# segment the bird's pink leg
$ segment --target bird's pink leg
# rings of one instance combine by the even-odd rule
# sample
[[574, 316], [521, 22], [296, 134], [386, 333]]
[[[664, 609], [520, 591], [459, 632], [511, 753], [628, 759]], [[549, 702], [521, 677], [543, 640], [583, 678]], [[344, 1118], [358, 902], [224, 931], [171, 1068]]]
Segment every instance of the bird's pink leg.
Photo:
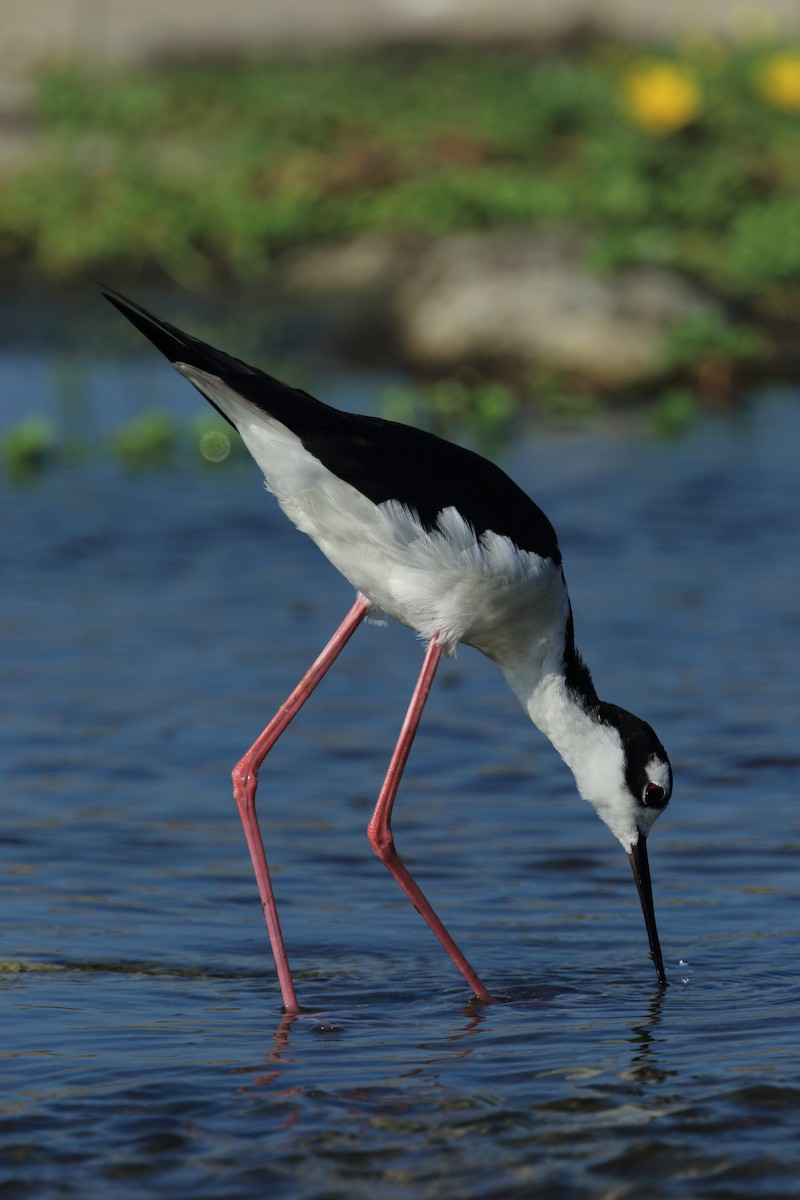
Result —
[[332, 665], [371, 607], [369, 601], [359, 594], [353, 606], [329, 642], [256, 741], [234, 768], [232, 775], [234, 796], [242, 822], [255, 873], [277, 971], [284, 1007], [286, 1013], [296, 1013], [300, 1011], [289, 966], [255, 807], [258, 771], [270, 750]]
[[493, 998], [473, 968], [459, 949], [397, 853], [391, 827], [392, 809], [402, 775], [442, 653], [441, 643], [434, 637], [428, 647], [422, 668], [374, 812], [367, 829], [367, 835], [374, 852], [387, 868], [429, 926], [478, 998], [488, 1002]]

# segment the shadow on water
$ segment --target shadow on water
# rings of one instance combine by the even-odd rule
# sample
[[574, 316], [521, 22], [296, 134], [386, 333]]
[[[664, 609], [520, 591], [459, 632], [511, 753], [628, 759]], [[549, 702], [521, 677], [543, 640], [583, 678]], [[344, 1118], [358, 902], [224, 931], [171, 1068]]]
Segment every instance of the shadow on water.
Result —
[[[490, 665], [468, 649], [442, 666], [397, 805], [397, 840], [431, 899], [502, 1004], [473, 1002], [441, 951], [369, 851], [363, 834], [421, 654], [407, 630], [366, 625], [272, 756], [262, 778], [261, 819], [304, 1014], [283, 1017], [240, 828], [229, 794], [228, 770], [317, 652], [351, 601], [348, 587], [288, 525], [246, 468], [209, 475], [186, 467], [138, 477], [101, 464], [54, 471], [24, 489], [5, 486], [0, 625], [5, 636], [1, 687], [3, 960], [0, 966], [0, 1179], [4, 1197], [179, 1197], [396, 1198], [785, 1197], [796, 1191], [800, 1049], [795, 702], [800, 664], [796, 446], [800, 443], [797, 397], [756, 398], [739, 419], [701, 420], [680, 442], [658, 443], [627, 423], [571, 434], [538, 429], [507, 452], [505, 464], [548, 511], [560, 532], [581, 645], [601, 693], [648, 716], [670, 751], [676, 771], [675, 799], [651, 838], [652, 883], [670, 988], [658, 989], [626, 857], [575, 794], [570, 778]], [[89, 382], [95, 398], [129, 389], [133, 405], [144, 377], [109, 360]], [[17, 374], [29, 407], [51, 403], [45, 370]], [[183, 384], [146, 367], [171, 404]], [[6, 381], [21, 366], [4, 359]]]

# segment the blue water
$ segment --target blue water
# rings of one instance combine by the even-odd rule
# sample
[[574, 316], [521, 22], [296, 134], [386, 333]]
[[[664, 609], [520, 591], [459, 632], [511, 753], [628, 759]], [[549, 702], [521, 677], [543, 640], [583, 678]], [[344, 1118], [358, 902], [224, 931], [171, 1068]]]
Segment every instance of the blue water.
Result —
[[[1, 732], [0, 1190], [5, 1200], [46, 1196], [410, 1200], [796, 1196], [800, 1174], [800, 922], [797, 710], [800, 594], [799, 397], [775, 392], [756, 397], [735, 416], [707, 416], [678, 441], [657, 441], [638, 420], [618, 418], [578, 433], [531, 426], [501, 461], [544, 507], [560, 532], [581, 646], [601, 694], [646, 716], [668, 747], [676, 774], [674, 799], [649, 839], [654, 895], [670, 989], [659, 992], [626, 856], [576, 793], [569, 774], [490, 665], [469, 649], [441, 667], [396, 807], [397, 844], [476, 969], [505, 1003], [477, 1005], [433, 938], [369, 850], [363, 834], [422, 655], [412, 634], [397, 627], [364, 626], [262, 771], [260, 814], [304, 1016], [285, 1019], [227, 773], [328, 637], [352, 600], [350, 589], [264, 495], [255, 467], [130, 475], [102, 461], [56, 470], [25, 486], [2, 485]], [[164, 366], [116, 357], [78, 377], [90, 410], [108, 389], [110, 422], [150, 379], [160, 402], [188, 411], [201, 400]], [[33, 372], [11, 350], [1, 358], [2, 416], [52, 405], [54, 373], [41, 353]]]

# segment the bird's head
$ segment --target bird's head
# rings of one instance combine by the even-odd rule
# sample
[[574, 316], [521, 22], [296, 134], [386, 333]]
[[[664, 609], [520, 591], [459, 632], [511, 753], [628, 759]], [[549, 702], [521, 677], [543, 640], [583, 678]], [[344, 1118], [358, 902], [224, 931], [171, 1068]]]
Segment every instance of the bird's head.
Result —
[[647, 837], [655, 821], [668, 805], [672, 791], [672, 770], [667, 754], [652, 728], [644, 721], [623, 709], [601, 702], [592, 722], [591, 752], [572, 766], [579, 792], [594, 808], [625, 849], [633, 871], [647, 928], [651, 954], [660, 982], [667, 985], [655, 920], [647, 848]]
[[646, 837], [655, 821], [668, 805], [672, 790], [672, 770], [665, 750], [651, 726], [638, 717], [612, 704], [599, 702], [580, 723], [579, 753], [564, 755], [572, 768], [580, 794], [587, 800], [627, 851]]

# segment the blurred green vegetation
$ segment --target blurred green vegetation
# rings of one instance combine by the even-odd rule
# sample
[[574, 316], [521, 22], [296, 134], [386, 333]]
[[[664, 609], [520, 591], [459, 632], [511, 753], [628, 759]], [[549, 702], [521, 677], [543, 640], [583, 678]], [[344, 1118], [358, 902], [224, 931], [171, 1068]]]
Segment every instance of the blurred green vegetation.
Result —
[[92, 74], [74, 67], [49, 70], [41, 76], [37, 103], [38, 143], [31, 161], [7, 172], [0, 188], [0, 266], [67, 280], [83, 272], [113, 275], [157, 269], [193, 288], [221, 278], [250, 283], [268, 274], [276, 255], [290, 247], [372, 231], [431, 235], [519, 223], [567, 223], [589, 234], [593, 262], [609, 270], [633, 262], [673, 265], [728, 295], [750, 297], [764, 314], [797, 317], [800, 300], [800, 54], [763, 47], [731, 48], [704, 42], [654, 61], [638, 51], [598, 46], [558, 58], [489, 49], [411, 49], [218, 65], [176, 65], [126, 74]]
[[[125, 470], [133, 472], [160, 470], [179, 466], [228, 467], [250, 460], [239, 434], [213, 414], [182, 423], [170, 411], [153, 408], [117, 426], [105, 439], [75, 431], [71, 435], [58, 433], [52, 422], [41, 416], [26, 418], [6, 429], [0, 438], [0, 450], [7, 478], [14, 483], [29, 480], [63, 464], [112, 461]], [[378, 405], [384, 418], [420, 425], [443, 434], [459, 430], [486, 452], [497, 451], [508, 438], [519, 411], [519, 397], [502, 383], [476, 378], [470, 381], [439, 381], [425, 385], [386, 386], [378, 395]]]
[[[773, 329], [791, 330], [800, 315], [800, 48], [731, 47], [705, 42], [654, 55], [631, 48], [593, 46], [551, 58], [522, 49], [411, 48], [223, 64], [172, 64], [134, 72], [94, 73], [76, 66], [47, 69], [39, 78], [31, 151], [0, 174], [0, 268], [7, 276], [68, 283], [89, 275], [118, 281], [132, 275], [163, 274], [193, 291], [230, 282], [258, 297], [284, 251], [370, 232], [428, 237], [519, 224], [579, 230], [594, 268], [609, 272], [638, 263], [670, 267], [706, 285], [736, 317], [705, 313], [680, 320], [665, 341], [667, 376], [646, 417], [655, 436], [680, 436], [708, 406], [724, 407], [744, 367], [769, 362]], [[528, 377], [499, 381], [464, 372], [449, 380], [386, 388], [378, 400], [383, 415], [451, 434], [460, 430], [489, 454], [513, 434], [520, 410], [533, 408], [550, 423], [594, 422], [607, 405], [579, 382], [540, 364]], [[87, 449], [74, 435], [80, 420], [62, 420], [63, 435], [44, 419], [26, 418], [4, 434], [0, 451], [7, 477], [22, 481], [54, 466], [99, 456], [134, 471], [196, 462], [199, 467], [240, 462], [245, 455], [239, 438], [213, 417], [190, 426], [153, 410]], [[261, 343], [264, 315], [252, 304], [232, 322], [231, 344]], [[218, 322], [208, 336], [226, 345]]]
[[167, 466], [174, 458], [178, 442], [177, 430], [174, 422], [168, 414], [157, 411], [143, 413], [130, 422], [116, 430], [111, 441], [111, 449], [116, 458], [123, 464], [133, 469]]
[[[213, 414], [187, 422], [177, 419], [169, 410], [153, 408], [121, 423], [104, 438], [74, 429], [71, 434], [59, 431], [45, 416], [26, 417], [0, 434], [0, 455], [8, 482], [24, 483], [60, 467], [110, 462], [130, 473], [192, 468], [214, 471], [250, 463], [250, 456], [237, 432]], [[475, 375], [468, 379], [440, 380], [427, 383], [385, 385], [376, 396], [377, 407], [384, 418], [422, 427], [456, 439], [489, 456], [498, 456], [520, 430], [520, 413], [532, 407], [538, 418], [552, 427], [581, 428], [599, 421], [608, 409], [593, 393], [577, 391], [558, 375], [538, 370], [530, 382], [536, 404], [523, 404], [519, 393], [504, 383]], [[686, 433], [707, 408], [702, 397], [690, 388], [671, 385], [653, 399], [641, 427], [657, 438], [672, 438]]]
[[216, 466], [240, 463], [249, 458], [238, 433], [214, 416], [201, 418], [190, 423], [180, 423], [170, 412], [153, 409], [121, 424], [105, 439], [76, 435], [71, 437], [58, 433], [52, 422], [43, 416], [26, 418], [5, 430], [0, 441], [0, 450], [7, 480], [16, 483], [26, 482], [60, 466], [112, 461], [127, 471], [134, 472], [160, 470], [177, 466]]
[[20, 482], [41, 472], [55, 463], [58, 453], [57, 435], [50, 421], [40, 415], [24, 419], [5, 432], [2, 443], [2, 458], [6, 473], [9, 479], [15, 482]]

